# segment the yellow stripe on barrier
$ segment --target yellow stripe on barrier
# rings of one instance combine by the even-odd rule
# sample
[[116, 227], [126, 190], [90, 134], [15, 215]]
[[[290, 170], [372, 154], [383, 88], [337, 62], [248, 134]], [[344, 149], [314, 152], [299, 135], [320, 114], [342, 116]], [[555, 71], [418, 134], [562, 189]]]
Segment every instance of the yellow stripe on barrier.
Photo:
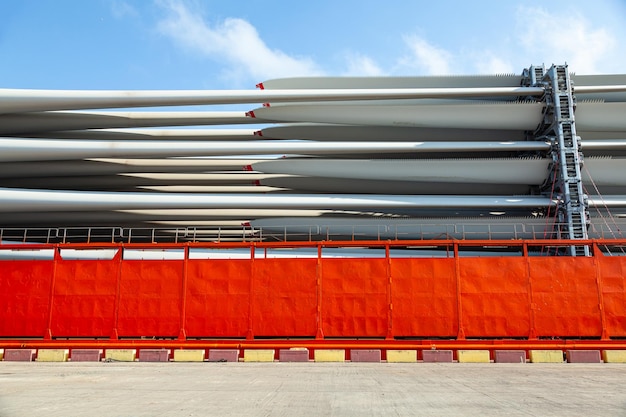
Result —
[[205, 355], [205, 349], [175, 349], [173, 357], [174, 362], [203, 362]]
[[244, 362], [274, 362], [275, 353], [274, 349], [244, 349]]
[[417, 350], [387, 350], [386, 353], [388, 363], [410, 363], [417, 362]]
[[136, 349], [107, 349], [105, 355], [105, 360], [111, 361], [130, 362], [134, 362], [136, 358]]
[[563, 352], [560, 350], [530, 350], [530, 355], [529, 353], [531, 363], [563, 363]]
[[314, 362], [345, 362], [345, 349], [316, 349], [314, 352]]
[[36, 360], [40, 362], [66, 362], [69, 357], [69, 349], [40, 349], [38, 351]]
[[602, 353], [602, 357], [604, 362], [607, 363], [626, 363], [626, 350], [604, 350]]
[[490, 363], [490, 355], [488, 350], [458, 350], [457, 353], [458, 363]]

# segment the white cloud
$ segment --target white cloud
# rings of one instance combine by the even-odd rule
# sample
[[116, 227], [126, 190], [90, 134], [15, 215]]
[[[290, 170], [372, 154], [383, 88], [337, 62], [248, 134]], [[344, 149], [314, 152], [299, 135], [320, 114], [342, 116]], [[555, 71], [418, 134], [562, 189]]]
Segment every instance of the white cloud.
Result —
[[513, 37], [503, 36], [496, 42], [483, 41], [479, 48], [472, 49], [462, 42], [459, 49], [446, 49], [436, 46], [421, 36], [409, 35], [403, 37], [409, 53], [399, 58], [392, 72], [424, 75], [459, 73], [479, 73], [483, 74], [504, 73], [520, 73], [522, 69], [531, 65], [544, 63], [548, 67], [553, 64], [568, 63], [571, 71], [581, 74], [622, 71], [626, 64], [626, 55], [621, 50], [615, 34], [599, 23], [590, 21], [583, 15], [574, 11], [569, 11], [565, 14], [553, 14], [540, 7], [524, 7], [517, 10], [511, 31], [517, 34]]
[[479, 54], [481, 58], [473, 64], [478, 74], [508, 74], [521, 72], [523, 67], [514, 67], [509, 61], [504, 58], [497, 56], [490, 52]]
[[115, 18], [120, 19], [127, 17], [133, 17], [138, 16], [137, 10], [131, 5], [125, 1], [121, 0], [113, 0], [111, 3], [111, 9], [112, 13]]
[[412, 35], [405, 36], [403, 40], [409, 49], [409, 54], [399, 59], [398, 66], [405, 69], [412, 70], [421, 75], [446, 74], [450, 74], [453, 54], [446, 50], [433, 45], [421, 37]]
[[600, 72], [602, 66], [613, 59], [624, 61], [624, 52], [619, 50], [617, 40], [604, 28], [591, 26], [590, 22], [583, 16], [575, 13], [561, 14], [551, 14], [542, 8], [530, 8], [524, 7], [517, 10], [518, 41], [526, 56], [531, 55], [536, 63], [540, 59], [548, 66], [554, 63], [562, 63], [567, 61], [571, 70], [580, 74]]
[[359, 54], [354, 54], [350, 53], [345, 57], [347, 62], [348, 67], [343, 75], [348, 76], [381, 76], [386, 75], [384, 70], [380, 68], [376, 62], [371, 58], [367, 56]]
[[160, 32], [171, 38], [192, 52], [202, 54], [216, 61], [224, 62], [229, 72], [229, 77], [237, 79], [253, 77], [256, 82], [269, 78], [289, 76], [302, 76], [321, 75], [322, 72], [311, 58], [291, 56], [279, 50], [271, 49], [261, 38], [255, 27], [245, 20], [237, 18], [228, 18], [216, 25], [210, 25], [197, 13], [193, 13], [181, 0], [171, 0], [159, 2], [167, 11], [167, 16], [157, 24]]
[[[197, 56], [211, 59], [221, 65], [223, 77], [233, 84], [249, 85], [269, 78], [324, 75], [330, 73], [354, 76], [467, 74], [518, 73], [524, 68], [534, 64], [568, 63], [571, 70], [580, 73], [610, 72], [626, 66], [626, 55], [620, 51], [614, 28], [612, 33], [609, 25], [590, 21], [582, 14], [570, 11], [566, 14], [552, 14], [541, 7], [518, 8], [514, 17], [515, 23], [499, 38], [472, 38], [472, 46], [462, 39], [449, 50], [430, 41], [427, 37], [410, 34], [403, 36], [405, 52], [395, 60], [391, 59], [380, 65], [372, 53], [351, 52], [344, 56], [344, 68], [326, 71], [311, 58], [293, 55], [268, 45], [250, 22], [240, 18], [227, 18], [213, 23], [188, 5], [194, 0], [153, 0], [165, 10], [165, 16], [158, 23], [158, 31]], [[112, 4], [115, 14], [124, 15], [135, 13], [125, 0], [114, 0]]]

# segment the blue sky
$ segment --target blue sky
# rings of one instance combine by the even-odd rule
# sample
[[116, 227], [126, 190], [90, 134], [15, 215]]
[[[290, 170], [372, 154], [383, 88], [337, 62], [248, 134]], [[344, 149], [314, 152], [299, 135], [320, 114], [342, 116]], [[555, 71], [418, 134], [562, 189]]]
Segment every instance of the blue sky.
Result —
[[275, 77], [307, 75], [420, 75], [437, 74], [518, 73], [530, 64], [568, 62], [572, 71], [579, 73], [626, 73], [626, 0], [483, 1], [472, 2], [440, 0], [436, 2], [396, 0], [323, 0], [304, 2], [276, 0], [0, 0], [0, 88], [97, 89], [214, 89], [253, 88], [256, 83]]

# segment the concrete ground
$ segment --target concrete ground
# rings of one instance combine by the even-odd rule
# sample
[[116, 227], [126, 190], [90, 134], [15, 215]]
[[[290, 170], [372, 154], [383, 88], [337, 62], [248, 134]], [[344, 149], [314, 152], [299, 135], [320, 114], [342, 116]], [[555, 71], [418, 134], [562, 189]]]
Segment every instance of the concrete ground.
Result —
[[141, 416], [408, 416], [626, 416], [626, 364], [451, 364], [323, 363], [34, 363], [0, 362], [0, 417]]

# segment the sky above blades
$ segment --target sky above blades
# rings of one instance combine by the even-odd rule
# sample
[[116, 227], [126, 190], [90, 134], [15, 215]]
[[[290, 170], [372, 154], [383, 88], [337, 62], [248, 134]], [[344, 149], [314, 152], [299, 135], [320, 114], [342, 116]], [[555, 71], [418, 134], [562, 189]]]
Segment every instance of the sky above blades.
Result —
[[311, 75], [404, 75], [518, 73], [531, 64], [569, 63], [571, 70], [579, 74], [598, 73], [626, 73], [626, 1], [616, 0], [489, 1], [466, 2], [441, 0], [437, 2], [325, 0], [298, 2], [282, 0], [86, 0], [1, 0], [0, 8], [0, 88], [97, 89], [216, 89], [253, 88], [256, 83], [276, 77]]

